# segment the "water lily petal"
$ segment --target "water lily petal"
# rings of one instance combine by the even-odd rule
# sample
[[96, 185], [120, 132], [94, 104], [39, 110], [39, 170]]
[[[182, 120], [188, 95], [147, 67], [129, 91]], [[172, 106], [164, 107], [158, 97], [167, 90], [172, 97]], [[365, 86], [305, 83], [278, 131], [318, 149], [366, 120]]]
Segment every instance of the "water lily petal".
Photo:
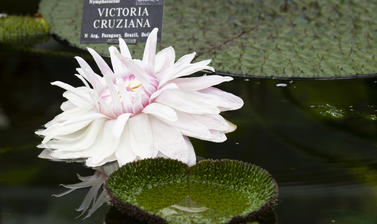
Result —
[[129, 59], [132, 59], [132, 57], [128, 47], [125, 41], [123, 40], [125, 39], [119, 38], [119, 45], [121, 53], [122, 56]]
[[182, 161], [185, 163], [190, 167], [195, 165], [196, 163], [196, 156], [194, 148], [191, 142], [188, 137], [185, 136], [184, 138], [186, 143], [187, 149], [187, 161]]
[[41, 135], [45, 136], [45, 137], [42, 142], [43, 144], [49, 141], [55, 137], [53, 136], [65, 135], [73, 133], [79, 130], [88, 126], [91, 121], [90, 120], [86, 120], [86, 121], [79, 122], [72, 124], [65, 125], [57, 124], [51, 126], [44, 130], [38, 131], [36, 133], [37, 135]]
[[92, 184], [92, 185], [85, 197], [81, 204], [80, 204], [79, 208], [76, 209], [76, 211], [81, 211], [83, 212], [79, 215], [82, 215], [88, 210], [91, 205], [95, 203], [98, 193], [98, 192], [102, 186], [103, 183], [99, 182]]
[[146, 107], [143, 109], [143, 113], [149, 114], [161, 119], [166, 120], [172, 121], [176, 121], [177, 120], [177, 116], [175, 111], [169, 107], [158, 103], [153, 103], [151, 104], [150, 104]]
[[128, 125], [130, 134], [130, 142], [132, 149], [136, 155], [143, 159], [148, 158], [152, 158], [156, 156], [157, 152], [154, 151], [153, 146], [153, 134], [151, 130], [151, 127], [148, 115], [141, 113], [129, 119]]
[[90, 210], [88, 210], [88, 212], [84, 219], [88, 218], [89, 217], [101, 206], [108, 201], [109, 201], [109, 199], [106, 191], [104, 190], [103, 190], [98, 197]]
[[72, 151], [60, 150], [56, 150], [51, 153], [52, 156], [59, 159], [71, 159], [88, 158], [86, 161], [86, 165], [89, 167], [97, 167], [109, 162], [114, 161], [110, 157], [114, 152], [119, 142], [119, 140], [113, 136], [112, 131], [115, 121], [111, 120], [105, 122], [103, 128], [99, 130], [102, 131], [98, 135], [91, 147], [80, 150]]
[[86, 160], [85, 164], [89, 167], [97, 167], [114, 160], [110, 155], [114, 154], [119, 144], [119, 138], [114, 137], [113, 132], [116, 120], [108, 120], [105, 124], [101, 135], [99, 135], [100, 137], [94, 145], [86, 152], [90, 156], [84, 156], [86, 157], [90, 157]]
[[73, 103], [69, 101], [66, 101], [62, 103], [60, 107], [60, 108], [63, 112], [74, 108], [76, 107]]
[[142, 60], [144, 65], [146, 66], [146, 70], [150, 75], [154, 74], [155, 58], [156, 52], [157, 38], [158, 28], [154, 28], [149, 35], [147, 39]]
[[73, 104], [77, 107], [93, 107], [95, 106], [90, 99], [90, 95], [84, 96], [85, 93], [82, 93], [82, 96], [80, 96], [76, 94], [69, 91], [67, 91], [63, 93], [63, 97], [67, 99]]
[[162, 92], [169, 90], [178, 89], [178, 86], [174, 83], [168, 83], [168, 84], [163, 86], [163, 87], [159, 89], [150, 96], [150, 102], [154, 101]]
[[[104, 77], [104, 78], [107, 84], [110, 94], [112, 101], [112, 107], [111, 116], [114, 117], [115, 117], [122, 113], [122, 107], [121, 100], [119, 94], [117, 94], [117, 91], [113, 83], [113, 79], [111, 77], [107, 76]], [[104, 108], [106, 108], [105, 106]]]
[[192, 64], [191, 64], [180, 71], [174, 74], [171, 78], [172, 79], [178, 78], [184, 76], [185, 76], [196, 73], [197, 72], [206, 70], [214, 72], [215, 71], [213, 67], [208, 66], [206, 65], [210, 64], [211, 60], [205, 60]]
[[212, 87], [199, 91], [203, 93], [211, 98], [210, 102], [217, 102], [218, 104], [219, 109], [222, 111], [235, 110], [240, 109], [243, 105], [244, 104], [243, 100], [239, 97], [235, 95], [221, 90], [213, 87]]
[[131, 115], [130, 113], [126, 113], [119, 116], [118, 117], [116, 120], [113, 131], [114, 136], [118, 138], [120, 137], [123, 132], [124, 129], [128, 120]]
[[82, 70], [83, 71], [93, 73], [95, 73], [87, 62], [82, 58], [78, 56], [75, 57], [75, 58], [79, 64]]
[[68, 91], [70, 91], [81, 97], [80, 93], [76, 93], [76, 88], [70, 85], [60, 81], [54, 81], [56, 82], [52, 82], [51, 85], [54, 85], [64, 89]]
[[[54, 161], [60, 161], [60, 160], [52, 156], [51, 157], [51, 152], [53, 152], [49, 149], [44, 149], [38, 156], [38, 158], [51, 160]], [[43, 146], [42, 148], [44, 148]]]
[[176, 122], [171, 122], [167, 121], [165, 122], [175, 127], [182, 132], [183, 135], [200, 139], [215, 142], [222, 142], [226, 140], [225, 134], [222, 132], [214, 130], [210, 130], [207, 126], [199, 121], [194, 119], [191, 114], [187, 113], [179, 112], [177, 111], [178, 118]]
[[88, 48], [89, 53], [91, 54], [97, 65], [103, 75], [111, 75], [114, 73], [105, 61], [96, 51], [91, 48]]
[[[94, 90], [98, 93], [99, 93], [104, 89], [104, 85], [105, 83], [101, 81], [101, 77], [96, 74], [90, 67], [90, 69], [81, 67], [82, 68], [77, 68], [76, 71], [83, 77], [87, 80], [88, 80], [91, 85], [92, 85]], [[89, 66], [84, 60], [79, 57], [77, 57], [75, 58], [81, 59], [81, 63], [84, 64], [83, 63], [87, 65], [85, 66]], [[84, 66], [83, 65], [79, 64], [82, 66]]]
[[183, 56], [177, 60], [176, 64], [188, 64], [192, 62], [196, 55], [196, 52], [191, 52], [193, 53], [187, 54]]
[[167, 69], [165, 70], [163, 70], [156, 74], [156, 75], [159, 80], [159, 86], [161, 87], [165, 84], [172, 79], [173, 76], [190, 65], [190, 63], [194, 58], [196, 54], [194, 51], [193, 53], [182, 56], [178, 61]]
[[207, 127], [207, 129], [212, 130], [218, 131], [222, 132], [227, 133], [231, 132], [235, 130], [236, 126], [223, 118], [222, 116], [217, 114], [203, 115], [190, 114], [191, 119], [195, 120], [195, 121], [199, 122]]
[[179, 129], [184, 135], [192, 137], [201, 136], [210, 136], [210, 134], [209, 130], [206, 126], [199, 122], [192, 119], [190, 115], [190, 114], [185, 113], [177, 111], [177, 115], [178, 117], [177, 121], [173, 122], [166, 121], [168, 124]]
[[126, 126], [126, 128], [121, 137], [121, 140], [117, 149], [115, 153], [115, 155], [117, 159], [117, 161], [120, 167], [126, 164], [135, 160], [136, 158], [137, 157], [132, 148], [131, 143], [130, 131], [128, 130], [128, 126]]
[[175, 128], [155, 118], [151, 118], [150, 120], [154, 138], [154, 146], [157, 150], [165, 155], [169, 158], [178, 160], [184, 162], [188, 161], [189, 159], [187, 144], [185, 140], [182, 135], [182, 133]]
[[156, 59], [155, 71], [154, 71], [156, 74], [174, 65], [175, 59], [175, 51], [173, 47], [170, 46], [166, 48], [157, 53], [156, 57], [155, 61]]
[[90, 123], [82, 132], [70, 134], [68, 137], [64, 137], [67, 135], [59, 136], [55, 137], [55, 139], [47, 143], [46, 142], [46, 147], [59, 150], [62, 152], [81, 151], [91, 147], [94, 143], [100, 133], [100, 129], [101, 131], [105, 122], [105, 119], [97, 119]]
[[51, 195], [54, 197], [61, 197], [66, 195], [72, 192], [77, 189], [79, 188], [74, 189], [76, 188], [71, 188], [61, 193]]
[[194, 92], [188, 92], [173, 90], [168, 90], [163, 92], [157, 97], [155, 101], [162, 104], [169, 106], [177, 110], [189, 113], [196, 114], [216, 114], [220, 113], [220, 110], [210, 102], [209, 102], [199, 94]]
[[114, 56], [118, 57], [119, 60], [131, 71], [132, 71], [132, 74], [135, 75], [138, 80], [144, 85], [145, 85], [145, 88], [150, 89], [150, 88], [153, 83], [153, 81], [140, 65], [134, 60], [127, 59], [122, 57], [119, 53], [115, 52], [114, 51]]
[[76, 107], [76, 106], [72, 108], [68, 110], [67, 110], [56, 116], [49, 122], [45, 124], [45, 128], [46, 126], [47, 128], [58, 123], [62, 123], [72, 118], [78, 117], [84, 115], [88, 113], [96, 113], [96, 111], [94, 109], [90, 108], [84, 108]]
[[233, 78], [228, 76], [210, 75], [205, 75], [200, 77], [180, 78], [176, 79], [172, 82], [174, 83], [181, 89], [193, 91], [205, 89], [224, 82], [228, 82], [233, 80]]
[[111, 46], [110, 48], [109, 46], [110, 60], [111, 58], [112, 67], [114, 71], [115, 75], [127, 75], [129, 71], [128, 70], [126, 66], [119, 60], [119, 56], [120, 54], [117, 48], [113, 46]]
[[66, 121], [59, 124], [60, 125], [62, 126], [67, 125], [74, 124], [80, 122], [88, 121], [92, 121], [103, 118], [107, 118], [106, 117], [104, 114], [96, 112], [90, 112], [79, 116], [76, 116], [66, 120]]
[[206, 140], [214, 142], [219, 143], [223, 142], [227, 140], [227, 138], [224, 132], [219, 131], [215, 130], [210, 130], [211, 136], [209, 139]]

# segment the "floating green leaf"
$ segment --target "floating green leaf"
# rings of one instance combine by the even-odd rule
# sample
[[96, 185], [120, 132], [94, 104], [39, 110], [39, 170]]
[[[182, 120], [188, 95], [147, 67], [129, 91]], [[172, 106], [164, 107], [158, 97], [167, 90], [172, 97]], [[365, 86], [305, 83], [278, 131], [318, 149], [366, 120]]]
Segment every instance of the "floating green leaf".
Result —
[[178, 161], [166, 159], [148, 159], [131, 163], [126, 165], [111, 175], [106, 186], [112, 198], [113, 204], [123, 212], [146, 222], [169, 223], [233, 223], [243, 221], [253, 221], [261, 214], [273, 206], [277, 199], [277, 184], [266, 171], [256, 166], [238, 161], [226, 160], [217, 161], [209, 160], [202, 161], [190, 168]]
[[19, 46], [29, 46], [40, 42], [49, 38], [49, 26], [43, 18], [26, 16], [6, 16], [1, 18], [0, 19], [0, 43], [11, 44]]
[[[377, 62], [376, 58], [377, 46], [377, 12], [377, 1], [337, 0], [291, 0], [287, 1], [275, 0], [254, 1], [244, 0], [209, 0], [205, 1], [195, 0], [177, 0], [171, 1], [167, 0], [165, 4], [162, 48], [172, 44], [176, 49], [179, 56], [192, 51], [197, 51], [200, 58], [213, 58], [212, 64], [217, 70], [233, 74], [262, 77], [287, 78], [324, 78], [345, 77], [365, 75], [377, 75]], [[40, 11], [52, 28], [52, 32], [73, 45], [81, 48], [92, 47], [103, 54], [107, 54], [107, 44], [80, 44], [80, 35], [83, 0], [41, 0]], [[143, 43], [131, 47], [131, 51], [142, 53]]]

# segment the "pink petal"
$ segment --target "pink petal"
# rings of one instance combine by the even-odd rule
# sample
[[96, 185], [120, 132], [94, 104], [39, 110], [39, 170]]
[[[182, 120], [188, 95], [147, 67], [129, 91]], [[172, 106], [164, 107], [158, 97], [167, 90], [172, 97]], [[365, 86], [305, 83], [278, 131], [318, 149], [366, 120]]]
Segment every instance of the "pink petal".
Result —
[[113, 52], [116, 57], [130, 70], [128, 71], [132, 71], [133, 75], [135, 75], [137, 79], [138, 80], [144, 85], [150, 85], [151, 79], [150, 81], [150, 76], [144, 71], [142, 67], [139, 66], [136, 62], [136, 61], [124, 58], [118, 53], [120, 52]]

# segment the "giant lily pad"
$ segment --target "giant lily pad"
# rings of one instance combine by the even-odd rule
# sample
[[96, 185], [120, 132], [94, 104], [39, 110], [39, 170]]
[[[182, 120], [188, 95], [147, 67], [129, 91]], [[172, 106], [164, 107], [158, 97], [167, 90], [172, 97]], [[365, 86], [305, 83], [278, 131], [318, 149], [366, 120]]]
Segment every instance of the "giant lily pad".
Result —
[[21, 16], [5, 16], [0, 19], [0, 43], [11, 44], [19, 46], [30, 46], [37, 43], [42, 42], [48, 39], [49, 35], [49, 27], [47, 23], [44, 19], [39, 17]]
[[[282, 78], [325, 78], [363, 76], [372, 76], [377, 74], [377, 62], [376, 58], [377, 46], [377, 12], [377, 0], [368, 1], [346, 0], [291, 0], [287, 1], [275, 0], [254, 1], [244, 0], [189, 0], [166, 0], [163, 23], [162, 47], [173, 46], [177, 49], [178, 56], [188, 52], [197, 51], [199, 58], [213, 58], [212, 64], [217, 70], [237, 75]], [[108, 44], [80, 44], [80, 36], [83, 0], [42, 0], [39, 10], [51, 26], [52, 32], [61, 38], [80, 48], [92, 47], [103, 54], [107, 54]], [[142, 53], [143, 43], [131, 47], [131, 51]]]
[[167, 159], [147, 159], [125, 165], [110, 176], [106, 184], [106, 188], [111, 196], [113, 204], [121, 211], [144, 222], [163, 223], [235, 223], [243, 221], [252, 221], [265, 212], [277, 201], [278, 188], [276, 183], [267, 171], [254, 165], [238, 161], [226, 160], [204, 160], [189, 168], [179, 161]]

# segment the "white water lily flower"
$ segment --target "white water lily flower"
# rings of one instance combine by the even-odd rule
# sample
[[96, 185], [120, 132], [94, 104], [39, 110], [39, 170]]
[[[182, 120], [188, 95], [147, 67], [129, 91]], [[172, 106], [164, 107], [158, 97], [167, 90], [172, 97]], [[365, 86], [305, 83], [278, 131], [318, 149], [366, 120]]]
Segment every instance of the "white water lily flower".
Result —
[[242, 99], [232, 94], [220, 90], [211, 86], [232, 80], [232, 78], [215, 75], [206, 75], [199, 77], [183, 77], [201, 71], [215, 71], [209, 66], [210, 60], [192, 63], [196, 53], [186, 55], [175, 61], [175, 50], [171, 47], [165, 48], [156, 54], [157, 33], [159, 29], [155, 28], [148, 37], [142, 60], [132, 59], [126, 44], [123, 39], [119, 39], [120, 53], [114, 45], [109, 48], [112, 68], [92, 49], [88, 49], [98, 66], [103, 76], [96, 74], [88, 64], [80, 57], [76, 57], [80, 67], [76, 76], [85, 84], [80, 87], [74, 87], [59, 81], [51, 83], [66, 90], [63, 95], [67, 100], [60, 106], [63, 112], [45, 125], [45, 129], [35, 132], [45, 138], [39, 146], [45, 149], [39, 157], [58, 160], [84, 159], [88, 167], [96, 167], [116, 160], [120, 166], [132, 161], [148, 158], [163, 157], [179, 160], [191, 166], [196, 163], [195, 151], [188, 137], [192, 137], [213, 142], [222, 142], [226, 140], [225, 133], [234, 131], [236, 127], [221, 116], [219, 112], [238, 109], [244, 105]]
[[84, 177], [78, 175], [78, 177], [81, 182], [76, 184], [66, 185], [61, 185], [64, 187], [69, 189], [63, 193], [52, 195], [56, 197], [61, 197], [66, 195], [78, 189], [86, 188], [90, 188], [84, 199], [79, 207], [75, 210], [82, 213], [80, 216], [87, 213], [84, 218], [88, 218], [99, 208], [105, 203], [109, 202], [110, 198], [107, 193], [103, 186], [107, 179], [110, 174], [119, 169], [118, 163], [111, 163], [100, 167], [96, 167], [94, 175], [90, 176]]

